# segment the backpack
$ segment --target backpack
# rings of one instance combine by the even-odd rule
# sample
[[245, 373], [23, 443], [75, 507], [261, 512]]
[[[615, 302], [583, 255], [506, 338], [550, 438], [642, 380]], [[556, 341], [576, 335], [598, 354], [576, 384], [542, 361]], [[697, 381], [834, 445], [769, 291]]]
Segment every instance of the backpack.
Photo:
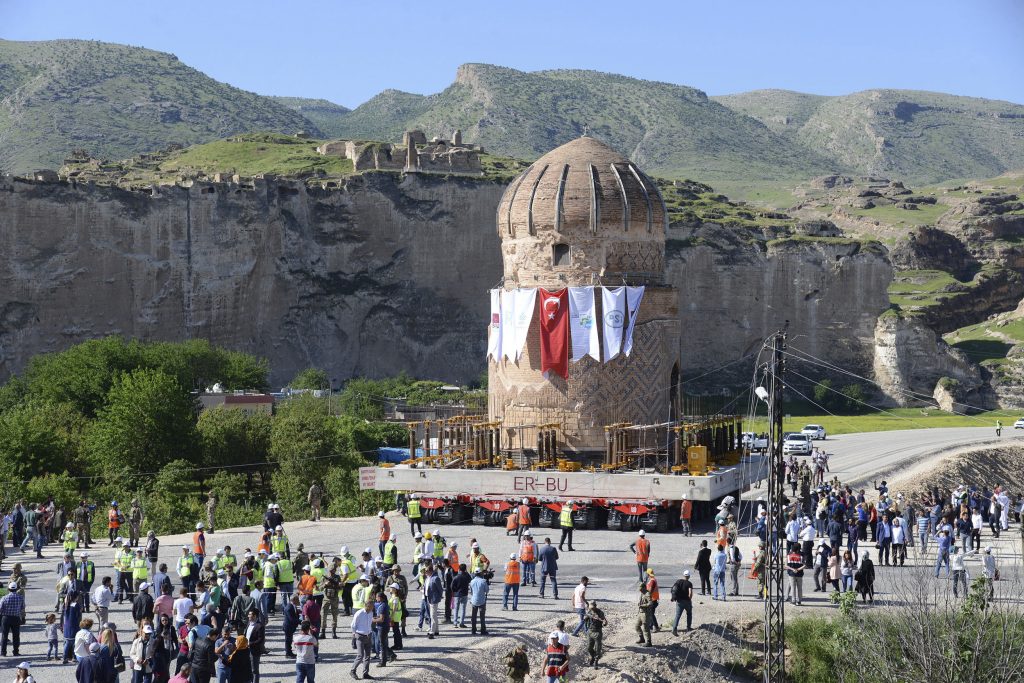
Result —
[[518, 649], [514, 649], [507, 653], [504, 659], [507, 667], [507, 675], [512, 678], [524, 678], [529, 672], [529, 661], [526, 653]]

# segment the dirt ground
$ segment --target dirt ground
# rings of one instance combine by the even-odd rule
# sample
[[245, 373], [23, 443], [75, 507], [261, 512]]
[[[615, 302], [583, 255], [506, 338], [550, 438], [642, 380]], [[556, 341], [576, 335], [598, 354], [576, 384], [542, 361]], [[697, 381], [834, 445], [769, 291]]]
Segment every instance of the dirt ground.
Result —
[[1008, 488], [1012, 497], [1024, 492], [1024, 447], [1017, 446], [960, 449], [935, 460], [927, 460], [889, 480], [889, 488], [892, 495], [902, 492], [905, 496], [909, 494], [914, 500], [921, 493], [935, 486], [952, 489], [961, 484], [986, 485], [990, 488], [998, 484]]

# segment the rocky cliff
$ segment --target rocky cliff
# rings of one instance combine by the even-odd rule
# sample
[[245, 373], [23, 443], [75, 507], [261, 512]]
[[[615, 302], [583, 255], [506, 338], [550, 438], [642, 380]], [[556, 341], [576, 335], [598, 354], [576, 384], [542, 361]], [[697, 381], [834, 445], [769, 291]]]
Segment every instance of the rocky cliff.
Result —
[[[488, 299], [485, 292], [501, 278], [500, 250], [493, 217], [504, 187], [501, 183], [379, 173], [350, 177], [339, 190], [321, 190], [296, 181], [261, 179], [252, 190], [228, 183], [193, 183], [190, 187], [159, 186], [150, 194], [97, 185], [35, 182], [0, 177], [0, 378], [19, 371], [34, 353], [58, 350], [83, 339], [110, 334], [150, 339], [208, 338], [211, 342], [264, 355], [271, 360], [273, 384], [285, 382], [304, 366], [326, 367], [334, 378], [392, 375], [401, 372], [468, 382], [483, 373]], [[871, 371], [875, 319], [886, 308], [891, 269], [883, 249], [852, 240], [801, 238], [773, 240], [746, 230], [706, 223], [671, 228], [668, 243], [668, 278], [680, 291], [684, 377], [694, 377], [754, 351], [764, 337], [789, 320], [793, 345], [855, 371]], [[688, 391], [710, 391], [749, 383], [752, 358], [686, 386]]]

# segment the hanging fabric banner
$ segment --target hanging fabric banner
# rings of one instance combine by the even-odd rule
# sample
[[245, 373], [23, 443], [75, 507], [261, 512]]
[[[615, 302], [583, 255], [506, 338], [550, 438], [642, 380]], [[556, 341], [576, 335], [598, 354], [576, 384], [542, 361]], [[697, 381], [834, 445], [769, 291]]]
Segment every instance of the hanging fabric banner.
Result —
[[553, 293], [539, 287], [540, 306], [539, 311], [541, 358], [541, 369], [543, 373], [551, 371], [567, 379], [568, 375], [568, 336], [569, 332], [568, 290], [564, 289]]
[[[512, 348], [504, 350], [505, 355], [517, 362], [521, 356], [526, 341], [532, 318], [536, 300], [537, 288], [518, 289], [511, 292], [514, 298], [513, 309], [514, 308], [512, 325], [513, 329]], [[506, 336], [503, 340], [503, 346], [505, 343]]]
[[502, 327], [501, 304], [501, 289], [492, 289], [490, 292], [490, 320], [488, 330], [488, 342], [487, 359], [494, 359], [496, 362], [501, 360], [502, 352]]
[[643, 286], [635, 287], [626, 287], [627, 293], [627, 303], [629, 314], [629, 320], [624, 342], [623, 347], [623, 352], [627, 357], [631, 354], [633, 343], [633, 336], [635, 324], [638, 316], [639, 307], [644, 295], [645, 289]]
[[514, 309], [516, 299], [513, 291], [501, 290], [500, 316], [501, 342], [500, 355], [497, 360], [510, 359], [515, 361], [515, 331], [514, 324], [515, 320]]
[[621, 348], [624, 330], [626, 323], [626, 305], [625, 286], [612, 289], [602, 287], [603, 329], [603, 355], [605, 364], [619, 355]]
[[600, 346], [599, 335], [595, 318], [595, 309], [594, 286], [585, 287], [569, 287], [570, 335], [573, 361], [578, 362], [588, 355], [600, 362]]

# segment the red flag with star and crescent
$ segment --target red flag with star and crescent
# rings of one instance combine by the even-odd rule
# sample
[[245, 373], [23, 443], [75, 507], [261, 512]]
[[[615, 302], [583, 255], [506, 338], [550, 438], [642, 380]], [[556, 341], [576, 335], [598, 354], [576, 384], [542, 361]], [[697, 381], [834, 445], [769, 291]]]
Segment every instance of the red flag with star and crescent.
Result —
[[568, 373], [569, 329], [568, 289], [563, 289], [557, 292], [551, 292], [538, 287], [540, 328], [541, 368], [543, 373], [552, 371], [567, 379]]

